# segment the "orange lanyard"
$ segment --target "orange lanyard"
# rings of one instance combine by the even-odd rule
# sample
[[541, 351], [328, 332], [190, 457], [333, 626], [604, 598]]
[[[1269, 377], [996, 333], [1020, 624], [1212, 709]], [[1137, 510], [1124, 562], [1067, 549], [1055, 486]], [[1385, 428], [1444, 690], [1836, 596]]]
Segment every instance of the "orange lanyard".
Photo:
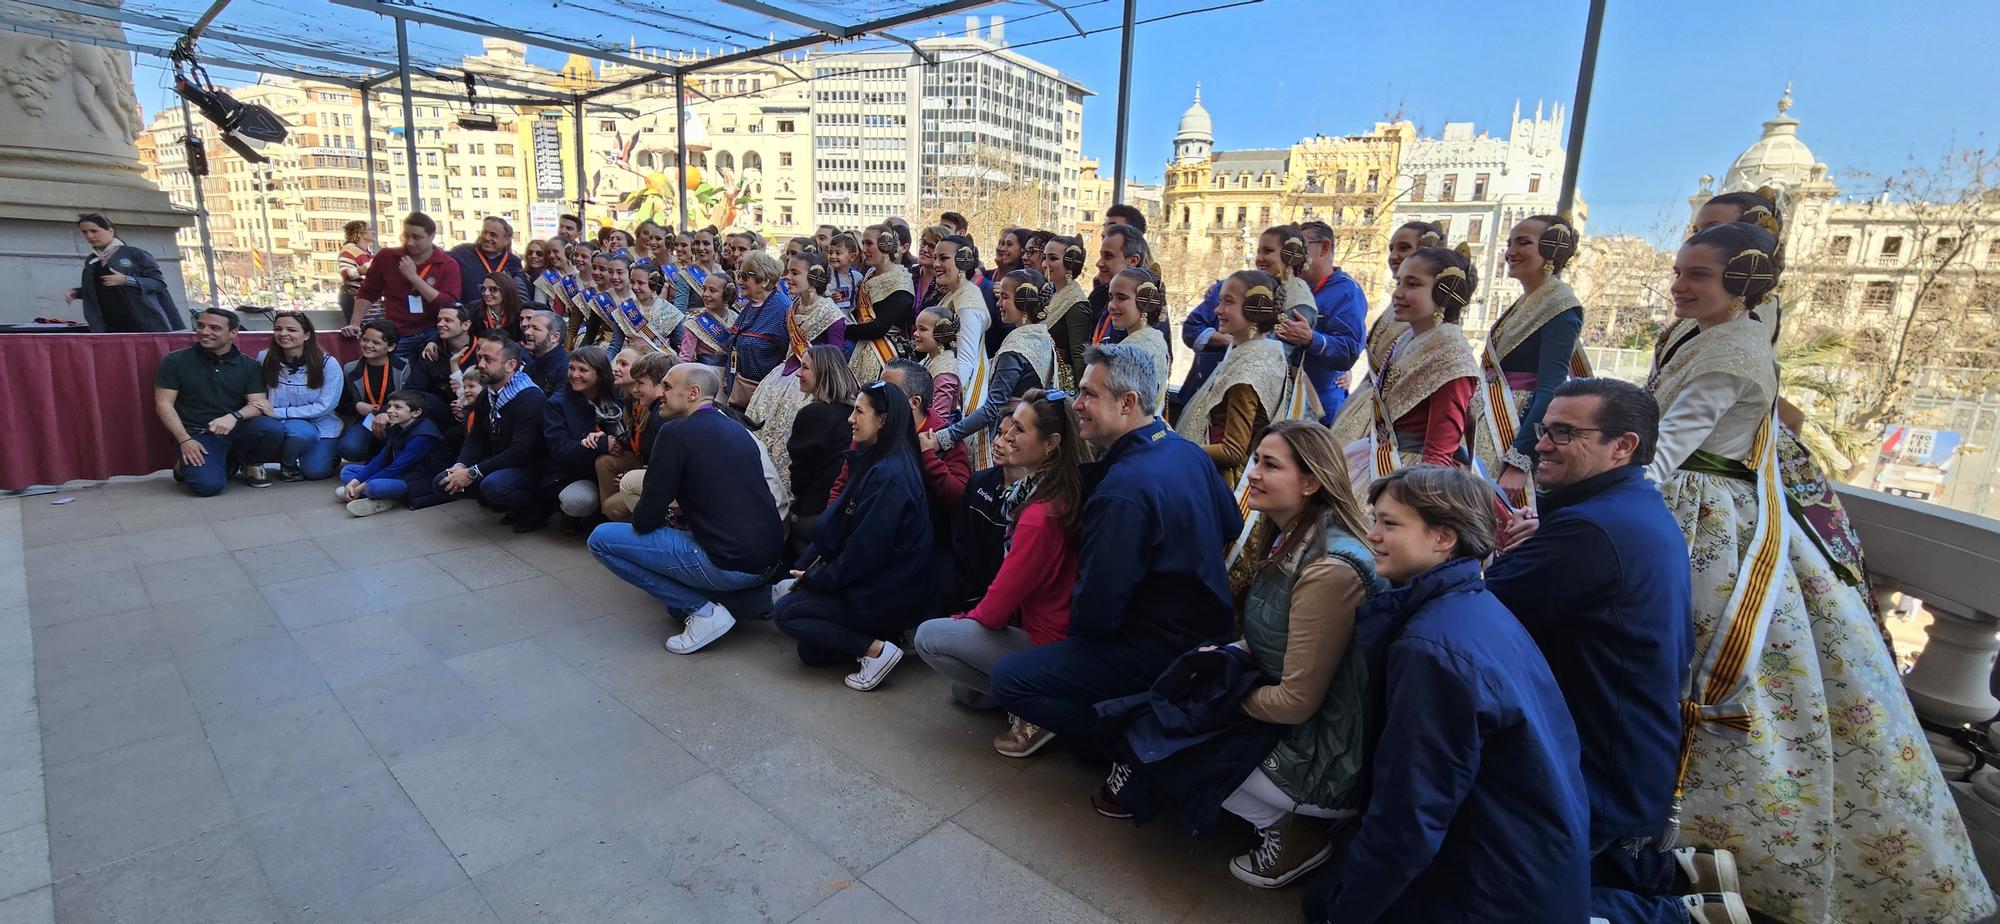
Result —
[[[475, 246], [475, 256], [478, 258], [489, 275], [498, 271]], [[503, 253], [500, 258], [501, 268], [504, 268], [508, 254]]]
[[1108, 333], [1111, 324], [1112, 316], [1108, 310], [1103, 319], [1101, 319], [1093, 333], [1091, 343], [1095, 345], [1101, 344]]
[[385, 362], [381, 367], [381, 373], [379, 381], [379, 388], [371, 388], [368, 381], [369, 368], [365, 366], [362, 370], [362, 381], [364, 397], [368, 398], [368, 403], [372, 406], [380, 408], [389, 393], [390, 375], [390, 366]]
[[469, 357], [472, 356], [476, 348], [476, 344], [472, 344], [455, 356], [454, 363], [459, 368], [464, 368]]

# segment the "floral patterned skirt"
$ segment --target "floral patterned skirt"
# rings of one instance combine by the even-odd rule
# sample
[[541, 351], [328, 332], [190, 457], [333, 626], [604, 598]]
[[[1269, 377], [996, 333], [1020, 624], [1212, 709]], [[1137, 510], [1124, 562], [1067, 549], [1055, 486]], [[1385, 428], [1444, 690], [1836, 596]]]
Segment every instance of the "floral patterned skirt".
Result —
[[790, 474], [789, 439], [797, 413], [811, 401], [811, 397], [800, 390], [797, 372], [781, 373], [775, 371], [758, 386], [745, 411], [745, 416], [760, 426], [753, 432], [769, 455], [788, 496], [791, 496]]
[[[1956, 922], [1976, 920], [1996, 910], [1994, 897], [1977, 864], [1962, 820], [1860, 592], [1840, 579], [1811, 538], [1795, 530], [1775, 575], [1776, 601], [1754, 678], [1742, 696], [1753, 726], [1746, 739], [1704, 729], [1695, 734], [1681, 815], [1683, 844], [1730, 849], [1737, 856], [1745, 902], [1756, 911], [1791, 922]], [[1690, 543], [1698, 662], [1716, 640], [1716, 630], [1754, 531], [1754, 485], [1727, 477], [1682, 471], [1662, 487], [1668, 503]]]

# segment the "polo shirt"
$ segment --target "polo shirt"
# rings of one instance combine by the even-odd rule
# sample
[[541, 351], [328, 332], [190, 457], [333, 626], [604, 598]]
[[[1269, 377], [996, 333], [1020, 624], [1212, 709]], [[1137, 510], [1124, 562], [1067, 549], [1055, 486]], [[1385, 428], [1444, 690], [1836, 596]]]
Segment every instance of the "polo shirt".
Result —
[[370, 263], [362, 281], [358, 296], [379, 303], [382, 317], [390, 321], [402, 337], [418, 335], [435, 328], [437, 312], [441, 307], [458, 303], [461, 298], [461, 271], [458, 262], [441, 249], [433, 247], [431, 258], [420, 269], [419, 274], [438, 291], [438, 299], [422, 302], [421, 311], [410, 311], [407, 300], [415, 288], [400, 270], [400, 262], [407, 252], [405, 248], [393, 247], [381, 250]]
[[266, 393], [261, 366], [233, 345], [220, 357], [198, 345], [170, 353], [162, 358], [156, 372], [155, 387], [176, 390], [175, 409], [187, 433], [191, 435], [205, 431], [211, 421], [242, 408], [250, 395]]

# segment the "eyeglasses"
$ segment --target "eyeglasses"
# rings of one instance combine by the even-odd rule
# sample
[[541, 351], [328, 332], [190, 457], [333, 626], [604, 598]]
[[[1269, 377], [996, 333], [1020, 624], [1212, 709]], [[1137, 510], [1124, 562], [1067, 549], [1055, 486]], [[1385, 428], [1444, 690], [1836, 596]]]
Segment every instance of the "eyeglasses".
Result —
[[762, 278], [754, 272], [748, 271], [743, 271], [736, 274], [736, 278], [740, 281], [759, 279]]
[[1533, 427], [1538, 439], [1546, 439], [1556, 446], [1568, 445], [1580, 433], [1600, 433], [1621, 434], [1631, 431], [1619, 429], [1595, 428], [1578, 428], [1563, 424], [1557, 424], [1552, 427], [1537, 422]]

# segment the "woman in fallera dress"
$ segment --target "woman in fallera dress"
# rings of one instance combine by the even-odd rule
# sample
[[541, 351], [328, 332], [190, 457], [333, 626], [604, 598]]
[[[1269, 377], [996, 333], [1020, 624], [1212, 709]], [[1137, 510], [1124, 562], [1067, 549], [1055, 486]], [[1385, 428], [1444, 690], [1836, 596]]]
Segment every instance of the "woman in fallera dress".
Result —
[[1404, 327], [1401, 333], [1383, 347], [1379, 366], [1364, 401], [1360, 393], [1343, 406], [1331, 427], [1345, 449], [1355, 490], [1360, 497], [1374, 479], [1415, 464], [1464, 465], [1470, 403], [1477, 385], [1478, 365], [1458, 321], [1476, 289], [1477, 279], [1462, 245], [1460, 251], [1436, 247], [1417, 249], [1401, 261], [1392, 298], [1394, 322]]
[[1995, 910], [1994, 898], [1969, 845], [1966, 830], [1860, 592], [1837, 577], [1831, 562], [1805, 530], [1792, 528], [1776, 462], [1777, 369], [1768, 330], [1747, 313], [1775, 288], [1780, 274], [1775, 237], [1753, 224], [1716, 226], [1691, 237], [1675, 258], [1674, 322], [1666, 331], [1647, 384], [1662, 408], [1658, 453], [1649, 470], [1690, 541], [1697, 643], [1681, 793], [1679, 839], [1687, 845], [1730, 849], [1737, 857], [1743, 898], [1752, 910], [1784, 921], [1957, 922], [1978, 920]]
[[811, 401], [811, 396], [799, 383], [807, 353], [813, 346], [825, 344], [838, 348], [844, 345], [845, 318], [826, 293], [832, 278], [827, 264], [815, 253], [796, 253], [786, 259], [783, 281], [795, 296], [787, 321], [788, 345], [787, 357], [770, 381], [760, 385], [750, 400], [746, 412], [788, 492], [792, 490], [788, 446], [794, 420], [800, 409]]
[[1114, 324], [1126, 332], [1122, 343], [1139, 347], [1151, 359], [1160, 384], [1157, 407], [1164, 407], [1170, 362], [1166, 338], [1154, 327], [1165, 317], [1166, 307], [1165, 289], [1156, 275], [1145, 269], [1128, 267], [1116, 273], [1110, 284], [1108, 310]]
[[[1403, 261], [1420, 249], [1445, 247], [1446, 235], [1444, 229], [1435, 223], [1423, 221], [1410, 221], [1400, 226], [1390, 239], [1387, 258], [1393, 292]], [[1408, 326], [1396, 318], [1394, 310], [1383, 310], [1377, 316], [1368, 331], [1366, 343], [1370, 372], [1378, 375], [1390, 346]]]
[[703, 310], [689, 318], [683, 326], [680, 359], [684, 362], [695, 362], [718, 367], [725, 365], [729, 354], [730, 330], [736, 321], [736, 286], [726, 273], [712, 273], [701, 283], [700, 294]]
[[1587, 377], [1591, 373], [1580, 344], [1584, 307], [1559, 274], [1576, 254], [1579, 238], [1571, 223], [1555, 215], [1534, 215], [1519, 222], [1509, 233], [1504, 254], [1508, 275], [1521, 283], [1523, 294], [1492, 323], [1480, 356], [1483, 390], [1475, 407], [1480, 419], [1475, 450], [1483, 470], [1518, 505], [1532, 502], [1531, 477], [1534, 467], [1535, 425], [1540, 423], [1557, 388], [1572, 375]]
[[1299, 387], [1300, 376], [1286, 364], [1283, 344], [1269, 336], [1279, 321], [1281, 282], [1261, 270], [1243, 270], [1229, 276], [1220, 287], [1217, 308], [1218, 330], [1230, 336], [1233, 345], [1215, 370], [1186, 403], [1176, 426], [1177, 432], [1203, 448], [1227, 484], [1238, 485], [1253, 447], [1253, 440], [1273, 422], [1303, 416], [1319, 417], [1317, 396], [1310, 387]]

